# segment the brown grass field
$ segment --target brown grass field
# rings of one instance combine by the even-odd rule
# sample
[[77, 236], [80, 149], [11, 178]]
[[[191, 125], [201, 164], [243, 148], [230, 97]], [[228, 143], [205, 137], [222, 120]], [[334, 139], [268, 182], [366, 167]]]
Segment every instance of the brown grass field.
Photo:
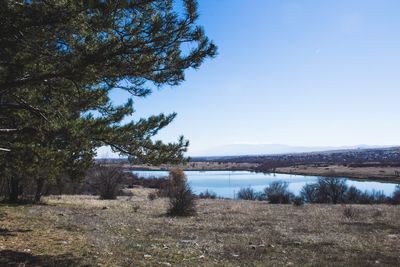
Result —
[[302, 207], [296, 207], [292, 205], [275, 205], [254, 201], [214, 200], [197, 200], [198, 212], [196, 216], [183, 218], [172, 218], [164, 215], [168, 204], [167, 199], [148, 200], [147, 195], [151, 189], [133, 189], [134, 197], [122, 197], [111, 201], [99, 200], [92, 196], [53, 196], [45, 198], [43, 205], [29, 205], [13, 206], [4, 204], [0, 205], [0, 266], [400, 266], [400, 206], [380, 205], [306, 205]]
[[295, 167], [282, 167], [276, 168], [275, 172], [278, 173], [294, 174], [305, 175], [311, 175], [329, 177], [344, 177], [357, 179], [370, 180], [380, 181], [385, 182], [389, 182], [400, 183], [400, 167], [349, 167], [341, 165], [331, 165], [324, 167], [304, 166], [300, 165]]

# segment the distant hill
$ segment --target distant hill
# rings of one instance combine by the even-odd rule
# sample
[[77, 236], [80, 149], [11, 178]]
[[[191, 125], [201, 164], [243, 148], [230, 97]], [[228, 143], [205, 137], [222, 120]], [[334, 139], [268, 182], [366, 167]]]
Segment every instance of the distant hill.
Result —
[[193, 157], [214, 157], [229, 156], [270, 155], [297, 153], [319, 152], [326, 151], [338, 150], [361, 149], [378, 148], [391, 147], [395, 146], [371, 146], [367, 145], [347, 146], [341, 146], [337, 147], [329, 146], [296, 146], [277, 144], [230, 144], [216, 147], [212, 149], [205, 150], [197, 153], [192, 154]]

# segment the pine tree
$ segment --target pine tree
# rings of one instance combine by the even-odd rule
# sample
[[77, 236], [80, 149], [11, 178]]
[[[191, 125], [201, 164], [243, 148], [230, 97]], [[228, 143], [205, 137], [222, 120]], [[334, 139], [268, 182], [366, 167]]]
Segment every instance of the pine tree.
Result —
[[[113, 151], [128, 156], [132, 161], [156, 164], [167, 162], [177, 163], [182, 161], [189, 142], [181, 136], [176, 143], [165, 143], [154, 140], [154, 136], [174, 119], [176, 114], [163, 114], [133, 120], [128, 123], [121, 123], [125, 117], [134, 114], [133, 99], [148, 96], [156, 88], [179, 85], [185, 78], [184, 71], [190, 68], [198, 68], [206, 58], [215, 57], [216, 47], [205, 35], [203, 29], [198, 24], [197, 1], [185, 0], [182, 7], [171, 1], [159, 0], [153, 1], [11, 1], [0, 0], [1, 10], [0, 41], [0, 147], [9, 152], [0, 151], [1, 179], [7, 179], [10, 190], [18, 194], [20, 184], [27, 178], [35, 180], [39, 190], [44, 182], [53, 181], [67, 172], [70, 176], [82, 177], [85, 171], [92, 163], [96, 148], [106, 145], [111, 147]], [[114, 90], [125, 90], [132, 96], [123, 105], [115, 106], [108, 95]], [[15, 196], [9, 198], [15, 201]], [[38, 189], [37, 196], [41, 194]]]

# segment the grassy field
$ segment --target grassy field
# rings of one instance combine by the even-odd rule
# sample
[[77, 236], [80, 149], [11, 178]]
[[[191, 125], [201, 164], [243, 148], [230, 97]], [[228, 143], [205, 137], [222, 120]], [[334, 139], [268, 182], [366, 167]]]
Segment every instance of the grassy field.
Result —
[[0, 206], [0, 266], [290, 266], [335, 266], [339, 265], [356, 266], [400, 266], [400, 207], [385, 205], [306, 205], [302, 207], [296, 207], [292, 205], [274, 205], [263, 202], [223, 200], [198, 200], [198, 213], [195, 217], [179, 218], [171, 218], [164, 215], [168, 204], [166, 199], [147, 200], [147, 195], [151, 189], [134, 189], [134, 197], [121, 197], [117, 200], [109, 201], [99, 200], [91, 196], [56, 196], [44, 198], [44, 205], [9, 206], [4, 204]]

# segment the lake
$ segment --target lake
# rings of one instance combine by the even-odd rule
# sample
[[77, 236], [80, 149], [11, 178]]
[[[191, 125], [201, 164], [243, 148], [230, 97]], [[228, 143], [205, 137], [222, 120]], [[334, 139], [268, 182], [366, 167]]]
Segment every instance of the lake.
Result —
[[[288, 182], [289, 186], [288, 185], [289, 190], [297, 195], [305, 184], [309, 183], [313, 183], [318, 180], [318, 176], [308, 176], [284, 174], [262, 173], [258, 173], [246, 171], [185, 171], [189, 183], [194, 193], [198, 194], [207, 190], [211, 191], [224, 198], [234, 198], [235, 194], [242, 188], [247, 187], [251, 187], [257, 191], [261, 191], [273, 181], [283, 181]], [[370, 191], [375, 190], [383, 191], [386, 195], [390, 196], [395, 189], [396, 184], [370, 181], [359, 181], [347, 179], [347, 185], [350, 186], [352, 185], [363, 191], [366, 190]], [[164, 177], [168, 175], [168, 171], [133, 171], [131, 172], [141, 177], [147, 178], [152, 177]]]

